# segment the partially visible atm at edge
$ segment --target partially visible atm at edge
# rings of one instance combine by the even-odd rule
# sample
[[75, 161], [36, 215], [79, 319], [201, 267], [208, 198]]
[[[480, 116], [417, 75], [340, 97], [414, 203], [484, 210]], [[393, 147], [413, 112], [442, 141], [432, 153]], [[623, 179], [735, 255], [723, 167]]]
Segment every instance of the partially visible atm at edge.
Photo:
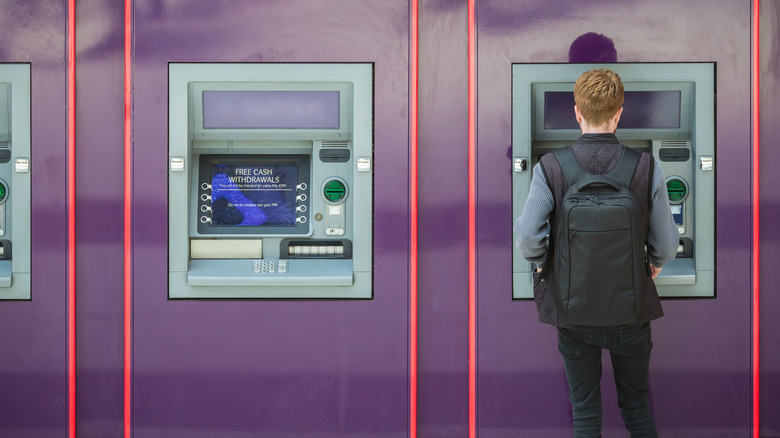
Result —
[[373, 127], [373, 65], [367, 64], [217, 64], [173, 63], [169, 65], [169, 299], [242, 299], [261, 298], [284, 299], [372, 299]]
[[[533, 167], [544, 153], [574, 144], [581, 134], [573, 112], [574, 103], [573, 90], [575, 82], [581, 73], [596, 68], [609, 68], [620, 75], [625, 88], [624, 109], [616, 135], [622, 144], [653, 155], [662, 164], [672, 215], [681, 235], [676, 258], [666, 265], [655, 281], [661, 297], [715, 297], [715, 259], [715, 65], [711, 63], [622, 63], [615, 64], [513, 64], [512, 166], [513, 182], [513, 219], [520, 217], [528, 194]], [[531, 266], [513, 245], [513, 299], [533, 298]]]
[[31, 196], [30, 163], [31, 127], [30, 121], [31, 107], [31, 75], [30, 64], [0, 64], [0, 300], [31, 300], [31, 273], [30, 232]]

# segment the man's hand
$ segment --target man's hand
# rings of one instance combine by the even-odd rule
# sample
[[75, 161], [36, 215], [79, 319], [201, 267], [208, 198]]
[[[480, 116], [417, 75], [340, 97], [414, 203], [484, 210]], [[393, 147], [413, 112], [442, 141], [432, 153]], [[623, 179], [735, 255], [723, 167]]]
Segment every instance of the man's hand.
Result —
[[650, 263], [651, 277], [651, 278], [655, 279], [660, 273], [662, 269], [662, 267], [656, 267], [651, 264]]

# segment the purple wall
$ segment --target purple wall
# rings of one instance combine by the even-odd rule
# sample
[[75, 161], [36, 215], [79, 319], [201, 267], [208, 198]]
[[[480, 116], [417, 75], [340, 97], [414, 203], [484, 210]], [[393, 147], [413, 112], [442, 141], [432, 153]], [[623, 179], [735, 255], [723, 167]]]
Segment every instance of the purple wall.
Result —
[[[134, 217], [134, 349], [133, 400], [135, 437], [292, 436], [406, 436], [408, 425], [408, 67], [408, 5], [404, 2], [371, 3], [359, 0], [262, 2], [197, 0], [188, 2], [137, 3], [135, 11], [134, 119]], [[369, 301], [167, 301], [167, 80], [168, 62], [373, 62], [375, 74], [375, 120], [374, 299]]]
[[[364, 0], [190, 1], [143, 0], [134, 4], [134, 322], [133, 425], [135, 437], [402, 437], [408, 435], [409, 219], [409, 2], [369, 2]], [[534, 303], [511, 300], [511, 63], [567, 62], [570, 43], [591, 30], [614, 40], [621, 62], [704, 61], [717, 63], [717, 299], [664, 301], [666, 316], [653, 324], [655, 348], [651, 368], [651, 401], [662, 437], [747, 437], [751, 426], [750, 321], [750, 2], [689, 0], [505, 1], [477, 1], [478, 63], [478, 431], [480, 438], [570, 436], [570, 409], [554, 328], [538, 323]], [[167, 71], [169, 62], [374, 62], [375, 114], [374, 300], [367, 301], [167, 301]], [[420, 0], [419, 79], [419, 360], [418, 437], [468, 437], [467, 0]], [[67, 428], [66, 247], [66, 2], [17, 1], [0, 12], [0, 62], [32, 62], [32, 236], [33, 301], [0, 303], [0, 437], [65, 437]], [[124, 19], [121, 1], [77, 2], [77, 271], [78, 287], [77, 400], [79, 437], [122, 437], [122, 415], [123, 31]], [[780, 326], [774, 317], [780, 305], [772, 286], [780, 281], [772, 263], [778, 259], [778, 177], [772, 166], [780, 157], [771, 140], [780, 136], [778, 21], [780, 6], [762, 1], [762, 359], [762, 437], [780, 437], [780, 421], [775, 414], [780, 403]], [[626, 436], [619, 416], [607, 361], [604, 380], [605, 436]]]
[[467, 83], [468, 71], [466, 45], [467, 13], [465, 1], [448, 2], [421, 1], [420, 17], [419, 80], [419, 172], [419, 238], [418, 319], [419, 325], [418, 432], [420, 437], [460, 437], [468, 435], [468, 205], [468, 108]]
[[76, 33], [77, 55], [76, 72], [77, 170], [76, 174], [77, 196], [76, 201], [77, 265], [77, 349], [76, 353], [77, 375], [77, 433], [80, 438], [120, 437], [122, 432], [123, 386], [123, 231], [124, 137], [124, 43], [123, 38], [124, 12], [122, 2], [76, 2]]
[[780, 194], [777, 189], [780, 184], [780, 174], [774, 169], [780, 161], [780, 150], [777, 146], [777, 140], [780, 136], [780, 56], [780, 5], [776, 2], [761, 2], [760, 19], [761, 41], [760, 100], [761, 130], [760, 134], [761, 156], [760, 174], [761, 206], [760, 225], [761, 229], [760, 280], [761, 287], [760, 346], [761, 436], [772, 437], [780, 437], [780, 418], [777, 414], [780, 406], [780, 325], [777, 316], [780, 311], [780, 297], [777, 293], [780, 282], [780, 272], [776, 269], [780, 254]]
[[[570, 436], [570, 409], [555, 328], [538, 323], [535, 305], [528, 301], [511, 302], [511, 181], [509, 149], [511, 142], [511, 63], [568, 62], [570, 43], [587, 32], [603, 33], [614, 41], [620, 62], [705, 61], [717, 62], [717, 224], [729, 224], [717, 228], [717, 300], [665, 300], [665, 317], [653, 324], [655, 346], [651, 366], [651, 402], [660, 434], [665, 437], [716, 436], [747, 436], [751, 422], [750, 337], [750, 92], [750, 4], [721, 1], [717, 6], [697, 0], [640, 2], [614, 1], [581, 2], [572, 0], [517, 2], [486, 0], [478, 2], [479, 105], [478, 109], [479, 253], [478, 326], [478, 413], [480, 437], [538, 436]], [[605, 435], [624, 434], [609, 367], [605, 366], [604, 391]]]
[[66, 149], [65, 28], [65, 2], [38, 1], [5, 3], [0, 18], [0, 62], [31, 63], [32, 121], [31, 143], [32, 237], [32, 301], [0, 302], [0, 437], [49, 437], [65, 430], [67, 419], [66, 255], [67, 233], [65, 161]]

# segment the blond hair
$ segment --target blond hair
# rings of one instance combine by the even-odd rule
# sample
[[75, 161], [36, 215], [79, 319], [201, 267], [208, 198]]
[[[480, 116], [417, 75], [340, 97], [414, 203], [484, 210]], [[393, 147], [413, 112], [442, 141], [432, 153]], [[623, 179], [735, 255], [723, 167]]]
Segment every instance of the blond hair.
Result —
[[622, 106], [624, 98], [624, 89], [619, 75], [608, 69], [596, 69], [583, 73], [578, 79], [574, 88], [574, 99], [580, 113], [588, 123], [594, 126], [601, 126], [610, 120]]

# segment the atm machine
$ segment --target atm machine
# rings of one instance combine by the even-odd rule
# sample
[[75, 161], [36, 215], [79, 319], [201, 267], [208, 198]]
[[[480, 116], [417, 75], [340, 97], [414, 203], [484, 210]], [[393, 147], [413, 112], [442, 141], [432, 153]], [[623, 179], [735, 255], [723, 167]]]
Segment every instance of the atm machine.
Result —
[[[513, 219], [520, 217], [528, 195], [533, 167], [544, 153], [573, 144], [581, 133], [574, 115], [573, 86], [581, 73], [596, 68], [610, 68], [620, 76], [625, 88], [624, 109], [616, 135], [622, 144], [652, 154], [661, 162], [672, 213], [680, 233], [680, 242], [676, 258], [666, 265], [655, 281], [661, 297], [715, 297], [715, 257], [715, 125], [715, 67], [713, 63], [622, 63], [613, 64], [513, 64], [512, 162], [513, 170]], [[531, 266], [513, 245], [513, 299], [533, 298]]]
[[257, 64], [171, 63], [169, 73], [169, 299], [372, 299], [373, 127], [373, 66], [369, 64]]
[[31, 300], [30, 268], [31, 264], [30, 245], [30, 154], [31, 132], [30, 118], [31, 108], [31, 75], [30, 64], [0, 64], [0, 300]]

